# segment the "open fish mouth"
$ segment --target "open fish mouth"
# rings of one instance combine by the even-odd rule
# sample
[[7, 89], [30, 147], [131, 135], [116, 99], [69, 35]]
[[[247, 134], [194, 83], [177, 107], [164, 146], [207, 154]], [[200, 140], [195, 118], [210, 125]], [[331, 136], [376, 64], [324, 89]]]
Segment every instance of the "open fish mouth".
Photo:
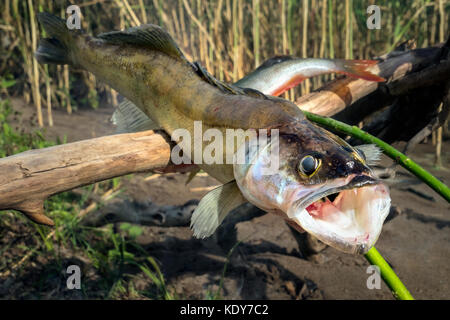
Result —
[[337, 249], [348, 253], [359, 254], [364, 254], [372, 247], [377, 240], [385, 220], [389, 212], [390, 202], [389, 190], [385, 185], [367, 175], [353, 175], [346, 178], [338, 179], [334, 186], [324, 185], [315, 191], [313, 195], [296, 201], [288, 210], [288, 217], [300, 225], [303, 229], [327, 244]]

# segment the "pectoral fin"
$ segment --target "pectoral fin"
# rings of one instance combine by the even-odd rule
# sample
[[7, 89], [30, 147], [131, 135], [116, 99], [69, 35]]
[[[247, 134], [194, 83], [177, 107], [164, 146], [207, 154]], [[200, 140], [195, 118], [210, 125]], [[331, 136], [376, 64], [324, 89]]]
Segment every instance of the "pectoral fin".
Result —
[[382, 152], [380, 148], [373, 144], [367, 144], [363, 145], [359, 145], [354, 148], [358, 149], [364, 154], [366, 162], [369, 165], [373, 165], [377, 163], [380, 159]]
[[211, 236], [222, 222], [228, 213], [242, 204], [247, 202], [240, 191], [235, 181], [232, 181], [211, 191], [203, 197], [193, 214], [191, 220], [191, 227], [194, 233], [194, 237], [201, 238], [205, 238]]
[[113, 123], [117, 126], [116, 133], [129, 133], [142, 131], [149, 130], [155, 130], [160, 127], [154, 122], [142, 111], [134, 104], [130, 101], [125, 99], [122, 103], [120, 103], [113, 115], [111, 119]]

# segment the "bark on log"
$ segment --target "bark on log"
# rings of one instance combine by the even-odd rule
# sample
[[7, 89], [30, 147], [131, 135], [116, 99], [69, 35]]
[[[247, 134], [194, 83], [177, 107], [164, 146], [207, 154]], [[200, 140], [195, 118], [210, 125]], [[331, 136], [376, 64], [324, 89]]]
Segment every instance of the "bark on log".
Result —
[[[100, 209], [84, 217], [80, 223], [85, 226], [96, 227], [102, 226], [109, 223], [125, 222], [149, 226], [171, 227], [180, 226], [189, 226], [192, 214], [200, 201], [196, 200], [190, 200], [182, 205], [158, 205], [150, 201], [140, 201], [116, 198], [111, 201]], [[223, 225], [229, 225], [234, 226], [237, 222], [246, 221], [267, 213], [248, 203], [237, 208], [224, 220]]]

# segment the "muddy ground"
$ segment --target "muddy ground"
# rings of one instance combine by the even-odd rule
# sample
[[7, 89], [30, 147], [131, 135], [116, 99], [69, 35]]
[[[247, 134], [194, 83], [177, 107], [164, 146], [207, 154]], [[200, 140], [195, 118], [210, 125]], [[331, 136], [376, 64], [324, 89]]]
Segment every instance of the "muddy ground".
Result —
[[[380, 289], [369, 290], [366, 285], [368, 263], [363, 256], [352, 256], [328, 247], [320, 253], [307, 255], [299, 249], [298, 238], [280, 218], [269, 214], [248, 221], [240, 222], [224, 241], [215, 239], [201, 240], [193, 239], [190, 229], [186, 227], [167, 228], [153, 227], [144, 227], [145, 231], [137, 240], [160, 264], [168, 285], [180, 298], [203, 299], [206, 291], [215, 291], [218, 286], [227, 254], [237, 240], [243, 241], [233, 254], [226, 273], [223, 296], [229, 299], [393, 299], [389, 290], [383, 282]], [[424, 184], [397, 186], [391, 189], [392, 203], [400, 213], [386, 223], [376, 246], [388, 261], [415, 297], [419, 299], [450, 299], [450, 204]], [[200, 199], [207, 191], [208, 187], [219, 184], [214, 179], [204, 175], [195, 178], [189, 186], [184, 185], [188, 175], [174, 174], [150, 180], [145, 180], [146, 174], [138, 174], [129, 179], [125, 179], [125, 193], [130, 198], [149, 199], [159, 204], [182, 204], [191, 199]], [[54, 110], [55, 126], [47, 130], [46, 136], [50, 139], [66, 134], [69, 142], [113, 133], [113, 129], [108, 120], [112, 112], [112, 107], [96, 110], [79, 110], [69, 117], [63, 110]], [[417, 146], [411, 157], [446, 183], [450, 185], [450, 141], [445, 141], [443, 148], [443, 168], [437, 171], [433, 166], [433, 148], [430, 143]], [[34, 111], [20, 100], [13, 100], [14, 109], [22, 113], [14, 122], [19, 128], [33, 129]], [[26, 279], [9, 278], [9, 287], [20, 291], [20, 283], [26, 283]], [[11, 295], [11, 289], [6, 289], [0, 296], [11, 298], [21, 298]], [[62, 298], [50, 292], [43, 297]]]

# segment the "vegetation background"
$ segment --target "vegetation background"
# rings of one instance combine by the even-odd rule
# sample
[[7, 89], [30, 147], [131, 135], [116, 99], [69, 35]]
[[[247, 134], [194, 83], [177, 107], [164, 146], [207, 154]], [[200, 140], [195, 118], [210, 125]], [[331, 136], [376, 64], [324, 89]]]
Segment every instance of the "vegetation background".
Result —
[[[414, 40], [419, 48], [442, 42], [449, 31], [449, 2], [445, 0], [367, 0], [306, 0], [302, 1], [286, 0], [263, 1], [258, 0], [87, 0], [76, 2], [82, 13], [82, 27], [89, 35], [149, 23], [161, 25], [171, 34], [189, 59], [199, 61], [213, 74], [221, 80], [236, 81], [271, 57], [286, 54], [302, 57], [316, 57], [358, 59], [370, 59], [390, 51], [398, 44], [406, 40]], [[40, 66], [32, 56], [40, 38], [46, 34], [36, 20], [36, 12], [47, 11], [67, 17], [66, 9], [71, 2], [44, 0], [4, 0], [0, 5], [1, 12], [0, 33], [1, 37], [0, 56], [0, 74], [9, 94], [22, 96], [36, 105], [40, 127], [53, 124], [51, 111], [46, 122], [42, 116], [41, 108], [63, 107], [71, 114], [73, 108], [86, 107], [96, 108], [99, 104], [116, 105], [118, 94], [105, 85], [96, 82], [93, 75], [64, 66]], [[381, 10], [381, 29], [368, 29], [366, 25], [368, 5], [376, 4]], [[304, 82], [301, 87], [286, 94], [291, 99], [320, 85], [326, 77]]]

